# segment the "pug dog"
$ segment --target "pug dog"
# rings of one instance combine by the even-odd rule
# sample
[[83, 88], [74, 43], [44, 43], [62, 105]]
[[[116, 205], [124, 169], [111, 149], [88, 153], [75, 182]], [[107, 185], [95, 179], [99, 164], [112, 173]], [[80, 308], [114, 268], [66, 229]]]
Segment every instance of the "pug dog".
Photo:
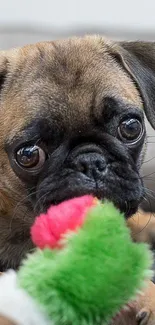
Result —
[[[0, 202], [0, 271], [2, 272], [9, 268], [17, 269], [26, 253], [32, 250], [33, 246], [30, 237], [30, 228], [36, 216], [47, 209], [52, 204], [57, 204], [67, 199], [86, 194], [92, 194], [100, 199], [112, 200], [117, 207], [122, 211], [127, 219], [137, 211], [139, 205], [145, 194], [143, 180], [140, 174], [140, 168], [144, 157], [146, 145], [146, 133], [144, 119], [145, 114], [153, 127], [155, 127], [155, 43], [133, 42], [113, 42], [99, 36], [85, 36], [87, 37], [38, 43], [0, 53]], [[134, 229], [134, 222], [130, 228]]]

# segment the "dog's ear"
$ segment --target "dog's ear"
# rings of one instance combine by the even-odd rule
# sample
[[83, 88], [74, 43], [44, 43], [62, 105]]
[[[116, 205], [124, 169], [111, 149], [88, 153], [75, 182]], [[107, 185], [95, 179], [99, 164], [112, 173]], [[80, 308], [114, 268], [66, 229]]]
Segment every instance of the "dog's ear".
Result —
[[134, 82], [141, 96], [143, 103], [146, 116], [151, 125], [155, 130], [155, 42], [121, 42], [115, 43], [111, 46], [111, 52], [119, 63], [127, 72], [130, 76]]

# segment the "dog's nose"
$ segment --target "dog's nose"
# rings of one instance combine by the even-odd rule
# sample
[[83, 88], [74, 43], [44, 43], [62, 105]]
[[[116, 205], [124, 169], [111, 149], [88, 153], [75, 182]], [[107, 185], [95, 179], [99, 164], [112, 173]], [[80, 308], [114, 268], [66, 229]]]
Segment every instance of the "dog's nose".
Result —
[[78, 171], [82, 173], [91, 178], [98, 174], [102, 174], [105, 172], [106, 166], [106, 162], [103, 156], [100, 155], [102, 154], [97, 153], [93, 152], [95, 153], [83, 153], [77, 156], [74, 161], [74, 168]]

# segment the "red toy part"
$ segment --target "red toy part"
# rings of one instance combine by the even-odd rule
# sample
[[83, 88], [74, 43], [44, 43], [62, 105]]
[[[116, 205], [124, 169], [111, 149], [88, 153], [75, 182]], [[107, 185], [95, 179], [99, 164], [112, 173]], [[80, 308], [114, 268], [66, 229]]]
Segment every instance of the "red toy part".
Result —
[[80, 227], [81, 227], [86, 217], [88, 209], [92, 207], [96, 202], [93, 196], [87, 195], [82, 197], [72, 199], [63, 202], [56, 206], [51, 206], [46, 214], [42, 214], [36, 218], [35, 222], [31, 229], [31, 233], [32, 239], [35, 245], [42, 249], [46, 247], [51, 248], [56, 248], [60, 247], [60, 240], [66, 232], [71, 231], [76, 231]]

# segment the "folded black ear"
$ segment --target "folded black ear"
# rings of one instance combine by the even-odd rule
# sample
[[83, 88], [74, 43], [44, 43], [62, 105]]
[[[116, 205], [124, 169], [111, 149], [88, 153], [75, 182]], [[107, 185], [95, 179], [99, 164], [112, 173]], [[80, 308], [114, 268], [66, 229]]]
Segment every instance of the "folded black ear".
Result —
[[120, 42], [112, 46], [112, 53], [119, 62], [130, 75], [139, 91], [143, 102], [145, 112], [148, 120], [155, 130], [155, 42]]

